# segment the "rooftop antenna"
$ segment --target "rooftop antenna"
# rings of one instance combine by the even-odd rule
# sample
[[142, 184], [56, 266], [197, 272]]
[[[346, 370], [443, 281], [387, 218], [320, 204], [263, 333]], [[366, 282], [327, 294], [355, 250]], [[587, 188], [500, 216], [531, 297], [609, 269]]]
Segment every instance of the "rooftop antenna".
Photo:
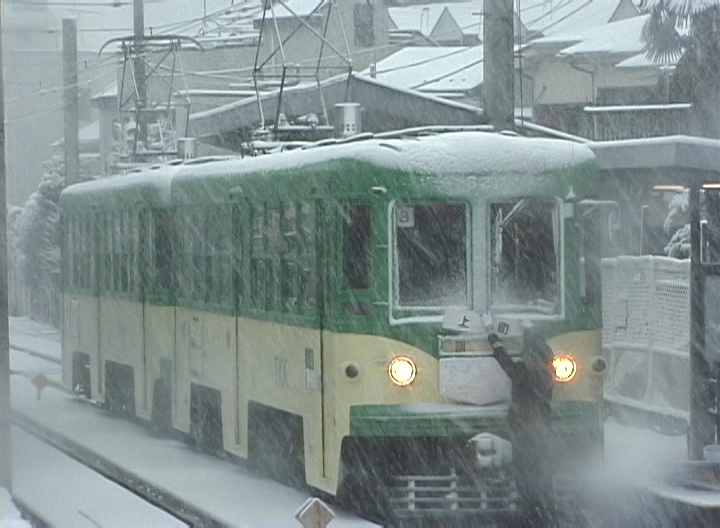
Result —
[[[261, 123], [261, 130], [265, 130], [266, 124], [260, 93], [260, 85], [267, 81], [278, 85], [278, 97], [273, 128], [273, 134], [277, 136], [281, 114], [283, 94], [286, 87], [292, 80], [299, 82], [303, 79], [314, 79], [317, 86], [321, 104], [324, 124], [330, 125], [321, 85], [321, 69], [330, 71], [334, 70], [347, 71], [349, 85], [353, 65], [345, 29], [335, 0], [317, 0], [317, 5], [305, 16], [298, 15], [284, 0], [263, 0], [263, 10], [253, 72], [253, 83], [257, 100]], [[299, 64], [289, 64], [284, 48], [300, 29], [305, 29], [314, 35], [321, 42], [315, 66], [306, 66]], [[279, 32], [277, 6], [281, 7], [298, 23], [284, 38]], [[327, 36], [332, 16], [335, 16], [341, 32], [344, 43], [344, 51], [340, 50], [328, 40]], [[263, 33], [271, 30], [273, 35], [273, 47], [267, 57], [260, 59]], [[324, 23], [322, 33], [314, 28], [307, 20], [321, 14], [326, 6]], [[339, 59], [342, 65], [336, 66], [322, 63], [326, 47]], [[279, 54], [282, 64], [279, 72], [270, 62]]]
[[178, 51], [183, 44], [189, 44], [202, 50], [200, 43], [189, 37], [178, 35], [149, 35], [137, 34], [110, 39], [99, 50], [99, 56], [110, 45], [118, 44], [122, 55], [122, 67], [119, 73], [117, 110], [118, 136], [116, 143], [119, 157], [135, 163], [177, 155], [177, 139], [185, 134], [189, 119], [191, 103], [186, 85], [180, 90], [176, 84], [184, 79]]

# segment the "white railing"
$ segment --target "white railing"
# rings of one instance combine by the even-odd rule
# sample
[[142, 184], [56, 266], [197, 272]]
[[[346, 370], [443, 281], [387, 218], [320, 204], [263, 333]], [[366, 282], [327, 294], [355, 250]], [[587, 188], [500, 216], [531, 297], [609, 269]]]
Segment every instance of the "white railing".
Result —
[[643, 256], [639, 257], [620, 257], [603, 260], [603, 350], [609, 366], [605, 384], [605, 399], [609, 402], [670, 417], [687, 419], [689, 407], [689, 334], [690, 328], [689, 261], [663, 257]]

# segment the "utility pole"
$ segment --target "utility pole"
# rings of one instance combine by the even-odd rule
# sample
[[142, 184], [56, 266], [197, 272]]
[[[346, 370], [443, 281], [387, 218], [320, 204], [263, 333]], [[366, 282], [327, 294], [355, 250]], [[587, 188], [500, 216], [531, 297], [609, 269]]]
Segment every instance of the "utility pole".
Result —
[[[720, 261], [717, 254], [717, 241], [714, 237], [710, 238], [704, 257], [701, 250], [701, 244], [709, 241], [701, 239], [701, 212], [700, 195], [703, 182], [693, 181], [689, 190], [690, 228], [690, 296], [691, 300], [690, 319], [690, 391], [688, 431], [688, 456], [690, 460], [704, 460], [704, 446], [717, 443], [716, 429], [720, 422], [715, 408], [715, 417], [711, 414], [720, 393], [716, 378], [714, 387], [710, 386], [715, 366], [708, 360], [714, 357], [717, 363], [717, 350], [707, 350], [708, 346], [706, 342], [707, 328], [716, 324], [718, 316], [713, 310], [715, 303], [706, 301], [712, 300], [712, 295], [717, 295], [717, 288], [710, 288], [711, 282], [720, 280]], [[711, 207], [717, 204], [717, 198], [708, 193], [716, 191], [706, 190], [706, 206]]]
[[77, 20], [70, 18], [63, 18], [63, 66], [64, 88], [64, 141], [65, 171], [66, 181], [68, 185], [79, 182], [79, 135], [78, 112], [78, 83], [77, 60]]
[[6, 175], [5, 152], [5, 123], [4, 100], [4, 87], [2, 61], [2, 19], [0, 13], [0, 486], [12, 492], [10, 417], [11, 412], [10, 391], [9, 344], [8, 309], [8, 280], [7, 247]]
[[514, 126], [514, 19], [513, 0], [484, 0], [483, 5], [484, 18], [483, 23], [483, 53], [484, 75], [483, 84], [484, 90], [484, 113], [495, 130], [512, 130]]
[[147, 128], [145, 110], [147, 102], [146, 73], [144, 59], [144, 0], [134, 0], [133, 4], [134, 24], [134, 34], [135, 38], [134, 51], [135, 54], [134, 65], [136, 85], [137, 92], [136, 93], [135, 113], [136, 117], [136, 134], [133, 151], [137, 155], [138, 142], [143, 148], [147, 149]]

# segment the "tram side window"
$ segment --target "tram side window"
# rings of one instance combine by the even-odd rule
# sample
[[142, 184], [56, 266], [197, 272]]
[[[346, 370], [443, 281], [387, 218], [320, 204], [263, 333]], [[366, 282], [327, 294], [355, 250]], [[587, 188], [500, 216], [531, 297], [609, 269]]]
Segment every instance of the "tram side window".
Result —
[[304, 308], [314, 308], [316, 305], [316, 247], [315, 243], [316, 231], [316, 226], [315, 205], [310, 202], [301, 202], [300, 207], [299, 230], [300, 235], [299, 240], [300, 247], [302, 272], [300, 276], [299, 290]]
[[105, 291], [112, 291], [114, 282], [113, 258], [112, 217], [109, 213], [103, 215], [104, 219], [102, 227], [103, 231], [103, 235], [101, 238], [103, 241], [104, 262], [103, 271], [103, 279]]
[[584, 304], [589, 305], [597, 302], [601, 296], [601, 250], [600, 238], [601, 234], [595, 218], [592, 215], [588, 217], [582, 218], [578, 226], [579, 230], [580, 246], [579, 250], [580, 290], [580, 295]]
[[281, 262], [280, 258], [281, 252], [281, 241], [280, 210], [276, 207], [270, 207], [267, 211], [267, 250], [269, 262], [269, 281], [270, 308], [276, 310], [280, 308], [281, 291]]
[[243, 252], [245, 226], [241, 220], [243, 216], [242, 204], [236, 203], [231, 205], [229, 210], [231, 213], [230, 221], [231, 237], [229, 241], [231, 249], [230, 257], [231, 275], [231, 279], [236, 286], [237, 303], [242, 306], [245, 301], [245, 283], [243, 275], [244, 269]]
[[366, 289], [370, 287], [372, 257], [371, 250], [371, 210], [369, 205], [357, 204], [344, 206], [344, 249], [343, 253], [344, 271], [344, 287], [351, 289]]
[[95, 287], [95, 246], [96, 242], [95, 237], [95, 228], [96, 214], [88, 214], [84, 219], [85, 228], [84, 239], [82, 244], [83, 250], [83, 259], [82, 257], [83, 268], [81, 272], [83, 279], [83, 287], [86, 289], [91, 289]]
[[252, 238], [250, 250], [250, 294], [252, 306], [260, 310], [299, 313], [316, 305], [315, 294], [315, 211], [314, 203], [306, 202], [286, 201], [279, 204], [261, 203], [254, 204], [252, 208]]
[[[281, 204], [281, 213], [282, 221], [281, 225], [280, 278], [280, 310], [292, 313], [301, 313], [315, 306], [315, 209], [313, 203], [307, 202], [286, 201]], [[270, 232], [274, 229], [270, 225]]]
[[188, 221], [186, 224], [186, 246], [190, 272], [187, 287], [187, 292], [190, 297], [199, 300], [204, 300], [204, 286], [206, 274], [205, 268], [206, 260], [204, 248], [205, 244], [204, 235], [204, 219], [202, 212], [199, 208], [194, 208], [189, 211]]
[[396, 204], [394, 211], [396, 306], [407, 307], [435, 308], [453, 306], [468, 306], [467, 246], [468, 242], [466, 205], [457, 203], [413, 204]]
[[282, 241], [283, 239], [282, 268], [282, 302], [284, 311], [295, 312], [299, 307], [299, 279], [300, 270], [298, 265], [300, 256], [298, 238], [299, 238], [298, 225], [297, 204], [292, 201], [283, 203]]
[[121, 235], [120, 230], [120, 219], [114, 212], [110, 218], [110, 226], [111, 234], [110, 238], [111, 242], [111, 265], [112, 273], [111, 286], [110, 291], [119, 291], [120, 287], [120, 275], [121, 277], [120, 260], [121, 253], [120, 244]]
[[153, 224], [154, 259], [153, 266], [155, 287], [162, 290], [167, 290], [172, 288], [172, 260], [171, 221], [170, 214], [165, 211], [153, 213]]
[[269, 266], [266, 257], [267, 224], [264, 203], [254, 205], [252, 212], [253, 239], [251, 248], [252, 252], [251, 259], [251, 285], [253, 304], [255, 307], [263, 310], [267, 309], [267, 285], [269, 273]]
[[554, 201], [531, 198], [521, 198], [490, 204], [491, 232], [491, 305], [495, 307], [519, 307], [545, 313], [557, 313], [560, 306], [560, 292], [558, 284], [560, 245], [560, 229], [558, 204]]
[[186, 298], [192, 298], [193, 294], [194, 266], [193, 256], [194, 240], [193, 236], [195, 219], [194, 210], [185, 208], [186, 209], [178, 209], [178, 234], [177, 238], [179, 246], [179, 254], [177, 276], [178, 288], [182, 296]]
[[207, 258], [207, 288], [212, 302], [220, 302], [224, 299], [229, 299], [232, 289], [232, 249], [230, 208], [226, 204], [206, 209], [205, 233]]
[[111, 263], [111, 241], [109, 229], [109, 215], [106, 213], [101, 213], [101, 216], [99, 228], [101, 235], [99, 238], [100, 242], [100, 246], [99, 250], [100, 256], [100, 265], [101, 281], [100, 279], [101, 290], [105, 291], [109, 291], [111, 288], [112, 268]]
[[69, 237], [69, 252], [72, 258], [69, 271], [70, 279], [70, 284], [77, 289], [79, 287], [78, 264], [79, 253], [78, 242], [79, 237], [78, 228], [78, 221], [77, 217], [73, 217], [70, 221], [68, 229]]
[[140, 254], [139, 250], [140, 236], [139, 218], [137, 210], [127, 211], [127, 223], [126, 232], [127, 252], [126, 256], [128, 269], [128, 274], [126, 292], [132, 292], [137, 293], [140, 282], [139, 277], [139, 258]]
[[129, 252], [128, 229], [128, 216], [126, 211], [120, 212], [119, 221], [119, 230], [118, 234], [119, 238], [118, 242], [119, 250], [118, 261], [119, 259], [119, 282], [118, 291], [123, 292], [127, 291], [128, 287], [129, 267], [128, 256]]
[[65, 283], [67, 287], [76, 287], [75, 263], [76, 261], [76, 236], [75, 231], [76, 219], [73, 217], [67, 217], [65, 224], [65, 228], [66, 238], [65, 242], [66, 252], [66, 264]]
[[64, 288], [70, 288], [72, 284], [73, 256], [72, 253], [73, 249], [71, 229], [72, 223], [72, 217], [65, 216], [62, 221], [63, 231], [63, 267], [63, 276], [62, 274]]
[[78, 284], [79, 288], [86, 289], [86, 284], [84, 271], [86, 268], [86, 226], [85, 217], [80, 217], [78, 224], [78, 264], [76, 272]]
[[99, 263], [98, 259], [99, 251], [99, 228], [101, 224], [102, 213], [96, 213], [91, 216], [90, 221], [89, 244], [90, 251], [89, 258], [90, 280], [90, 287], [97, 290], [99, 286], [100, 276]]

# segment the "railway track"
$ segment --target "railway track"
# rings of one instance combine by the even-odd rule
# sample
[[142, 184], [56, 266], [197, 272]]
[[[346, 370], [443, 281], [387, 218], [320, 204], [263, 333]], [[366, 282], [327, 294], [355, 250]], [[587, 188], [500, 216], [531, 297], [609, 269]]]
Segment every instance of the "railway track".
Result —
[[208, 528], [223, 527], [227, 525], [208, 513], [197, 508], [178, 497], [160, 488], [102, 455], [81, 445], [70, 438], [64, 436], [23, 415], [13, 413], [12, 423], [61, 452], [101, 475], [112, 482], [130, 491], [150, 504], [190, 526]]
[[[190, 526], [206, 528], [212, 528], [226, 526], [221, 520], [148, 481], [139, 475], [126, 469], [109, 458], [50, 428], [22, 413], [13, 411], [11, 420], [13, 424], [60, 452], [79, 462], [114, 483], [131, 492], [155, 507]], [[41, 374], [37, 374], [37, 369], [30, 369], [26, 371], [11, 371], [11, 373], [31, 380], [35, 385], [41, 375], [43, 380], [37, 387], [49, 386], [66, 393], [70, 393], [61, 383]], [[10, 344], [11, 349], [59, 366], [62, 361], [57, 357], [21, 346]], [[29, 505], [24, 506], [29, 509]]]

